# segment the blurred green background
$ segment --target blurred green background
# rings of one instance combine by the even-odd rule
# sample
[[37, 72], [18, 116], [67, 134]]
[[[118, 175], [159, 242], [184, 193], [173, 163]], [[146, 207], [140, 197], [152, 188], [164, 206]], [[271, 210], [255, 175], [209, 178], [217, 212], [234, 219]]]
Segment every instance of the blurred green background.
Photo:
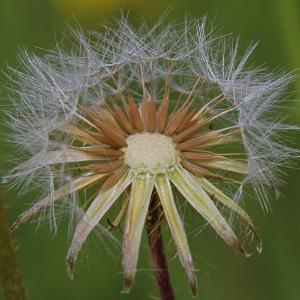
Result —
[[[68, 23], [77, 20], [83, 27], [98, 28], [104, 16], [108, 19], [119, 13], [120, 8], [129, 9], [132, 21], [137, 25], [143, 16], [150, 24], [156, 21], [167, 8], [172, 8], [167, 19], [182, 21], [187, 13], [198, 18], [206, 14], [221, 26], [223, 33], [232, 33], [236, 36], [240, 35], [241, 47], [245, 49], [250, 41], [261, 41], [251, 61], [259, 65], [266, 64], [271, 69], [284, 67], [288, 70], [300, 69], [300, 0], [213, 0], [209, 1], [195, 0], [156, 0], [148, 1], [130, 0], [121, 2], [117, 0], [0, 0], [0, 68], [5, 71], [6, 65], [18, 67], [17, 57], [20, 47], [40, 52], [33, 47], [50, 48], [62, 37], [62, 31]], [[278, 200], [273, 200], [273, 213], [265, 215], [257, 202], [253, 201], [247, 205], [248, 210], [255, 220], [264, 241], [264, 249], [262, 255], [254, 255], [248, 259], [237, 257], [209, 228], [196, 236], [192, 232], [189, 237], [198, 272], [199, 292], [197, 299], [214, 300], [286, 300], [300, 300], [300, 219], [299, 182], [300, 176], [299, 171], [288, 170], [287, 184], [281, 189], [285, 196]], [[65, 258], [69, 242], [66, 224], [61, 224], [57, 236], [51, 234], [47, 225], [43, 226], [36, 231], [34, 225], [22, 226], [15, 234], [18, 248], [17, 252], [30, 300], [95, 299], [158, 299], [155, 282], [148, 264], [147, 241], [143, 243], [140, 267], [133, 290], [128, 296], [120, 294], [122, 283], [120, 251], [115, 249], [115, 245], [94, 235], [89, 241], [79, 262], [74, 282], [68, 279], [65, 267]], [[172, 279], [178, 299], [186, 300], [191, 298], [187, 282], [177, 260], [172, 258], [174, 254], [171, 250], [169, 254]], [[10, 222], [30, 203], [30, 196], [20, 198], [15, 191], [5, 191], [4, 195], [7, 205]], [[289, 117], [292, 122], [299, 123], [300, 115], [300, 105], [295, 101]], [[3, 87], [6, 81], [5, 76], [0, 74], [1, 107], [7, 104]], [[7, 164], [2, 158], [7, 150], [6, 144], [0, 143], [0, 168], [5, 168]], [[299, 92], [290, 95], [293, 100], [299, 99], [300, 90], [300, 80], [290, 90]], [[167, 237], [167, 247], [170, 248]]]

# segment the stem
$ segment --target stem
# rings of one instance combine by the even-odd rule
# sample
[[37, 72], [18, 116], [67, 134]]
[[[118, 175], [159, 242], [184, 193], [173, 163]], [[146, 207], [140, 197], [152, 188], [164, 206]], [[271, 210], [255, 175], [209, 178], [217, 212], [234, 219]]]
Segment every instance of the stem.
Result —
[[152, 264], [155, 270], [155, 275], [157, 283], [159, 287], [161, 298], [163, 300], [175, 300], [173, 290], [171, 284], [165, 254], [161, 234], [160, 219], [159, 221], [160, 211], [156, 193], [154, 192], [151, 199], [149, 213], [147, 222], [147, 226], [148, 238], [151, 254], [151, 258]]
[[4, 295], [6, 300], [26, 300], [26, 292], [21, 278], [21, 274], [17, 262], [14, 248], [14, 244], [10, 232], [5, 211], [4, 204], [0, 194], [0, 284], [3, 290]]

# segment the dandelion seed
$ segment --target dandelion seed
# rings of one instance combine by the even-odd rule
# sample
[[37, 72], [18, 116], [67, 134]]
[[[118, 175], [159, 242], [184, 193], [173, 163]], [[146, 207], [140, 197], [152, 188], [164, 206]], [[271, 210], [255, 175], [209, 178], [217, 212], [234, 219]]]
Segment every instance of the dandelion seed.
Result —
[[[91, 232], [116, 202], [123, 200], [123, 207], [115, 220], [109, 220], [110, 229], [121, 226], [123, 230], [123, 264], [126, 292], [130, 289], [134, 281], [141, 238], [153, 193], [157, 194], [162, 211], [176, 245], [179, 259], [186, 273], [194, 294], [197, 286], [195, 271], [182, 219], [173, 195], [179, 192], [190, 205], [216, 232], [226, 243], [242, 255], [248, 255], [230, 223], [221, 212], [220, 205], [240, 217], [255, 238], [261, 252], [261, 241], [255, 230], [253, 221], [240, 205], [244, 187], [252, 186], [263, 206], [268, 209], [268, 190], [280, 183], [280, 167], [287, 164], [295, 151], [279, 142], [280, 133], [293, 127], [282, 124], [272, 113], [284, 88], [292, 79], [291, 75], [264, 75], [261, 69], [247, 69], [246, 62], [255, 47], [251, 47], [239, 60], [237, 53], [238, 45], [205, 29], [205, 19], [198, 22], [186, 22], [181, 30], [174, 25], [149, 28], [144, 24], [139, 30], [133, 30], [125, 19], [121, 19], [117, 27], [107, 27], [104, 32], [85, 35], [81, 32], [73, 31], [79, 46], [69, 55], [58, 47], [43, 58], [25, 54], [22, 60], [27, 72], [15, 71], [15, 98], [16, 115], [11, 116], [10, 125], [14, 131], [12, 142], [21, 148], [28, 159], [17, 165], [5, 179], [14, 179], [27, 190], [32, 182], [46, 184], [46, 196], [22, 214], [13, 225], [13, 229], [45, 209], [51, 207], [69, 195], [79, 192], [88, 193], [90, 189], [97, 193], [92, 199], [81, 204], [85, 212], [76, 227], [67, 257], [69, 272], [73, 277], [75, 263], [82, 246]], [[235, 193], [229, 195], [225, 190], [227, 185], [235, 188]], [[55, 211], [51, 209], [53, 221]]]

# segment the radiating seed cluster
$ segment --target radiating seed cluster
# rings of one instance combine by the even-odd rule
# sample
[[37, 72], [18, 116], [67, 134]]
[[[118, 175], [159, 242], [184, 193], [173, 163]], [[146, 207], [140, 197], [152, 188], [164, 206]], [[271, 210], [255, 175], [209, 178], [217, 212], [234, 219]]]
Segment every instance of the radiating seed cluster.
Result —
[[[186, 22], [182, 29], [172, 26], [147, 28], [144, 24], [137, 32], [122, 18], [117, 28], [106, 27], [104, 33], [91, 33], [87, 36], [80, 32], [74, 32], [80, 46], [69, 55], [59, 48], [42, 58], [25, 54], [22, 61], [25, 67], [24, 73], [16, 71], [16, 94], [20, 99], [9, 123], [13, 128], [13, 146], [21, 146], [21, 153], [25, 153], [25, 159], [13, 169], [5, 180], [11, 180], [25, 190], [30, 186], [43, 186], [46, 195], [21, 215], [14, 224], [13, 228], [48, 208], [54, 225], [56, 219], [55, 204], [63, 202], [70, 203], [70, 216], [80, 211], [81, 216], [75, 230], [67, 258], [71, 277], [78, 254], [85, 240], [115, 203], [122, 202], [122, 207], [112, 224], [123, 228], [123, 265], [125, 281], [124, 291], [128, 291], [134, 282], [142, 233], [153, 192], [158, 195], [163, 217], [169, 228], [177, 248], [178, 257], [186, 273], [194, 294], [197, 286], [195, 271], [181, 214], [174, 197], [174, 193], [180, 193], [194, 210], [208, 223], [224, 241], [242, 255], [248, 255], [223, 211], [227, 210], [239, 217], [245, 225], [246, 233], [256, 238], [258, 251], [261, 251], [261, 241], [255, 230], [252, 220], [239, 204], [244, 194], [244, 188], [251, 185], [262, 204], [267, 208], [267, 187], [273, 189], [280, 180], [275, 169], [287, 163], [295, 151], [281, 144], [278, 138], [280, 131], [293, 128], [280, 123], [277, 115], [273, 122], [272, 113], [284, 86], [291, 81], [291, 75], [264, 75], [261, 69], [248, 70], [246, 63], [254, 47], [250, 48], [242, 58], [238, 59], [237, 51], [238, 46], [211, 32], [206, 33], [205, 20], [198, 22]], [[14, 153], [14, 160], [20, 156]]]

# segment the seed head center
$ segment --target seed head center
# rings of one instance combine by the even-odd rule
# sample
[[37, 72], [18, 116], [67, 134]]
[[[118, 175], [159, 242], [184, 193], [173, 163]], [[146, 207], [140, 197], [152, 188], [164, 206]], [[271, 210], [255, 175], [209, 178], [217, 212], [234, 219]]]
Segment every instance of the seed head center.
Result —
[[179, 157], [178, 153], [172, 140], [170, 137], [161, 134], [153, 133], [139, 133], [129, 136], [126, 140], [128, 146], [122, 150], [124, 151], [125, 163], [130, 167], [138, 171], [154, 172], [166, 169], [167, 168], [173, 166], [178, 163]]

